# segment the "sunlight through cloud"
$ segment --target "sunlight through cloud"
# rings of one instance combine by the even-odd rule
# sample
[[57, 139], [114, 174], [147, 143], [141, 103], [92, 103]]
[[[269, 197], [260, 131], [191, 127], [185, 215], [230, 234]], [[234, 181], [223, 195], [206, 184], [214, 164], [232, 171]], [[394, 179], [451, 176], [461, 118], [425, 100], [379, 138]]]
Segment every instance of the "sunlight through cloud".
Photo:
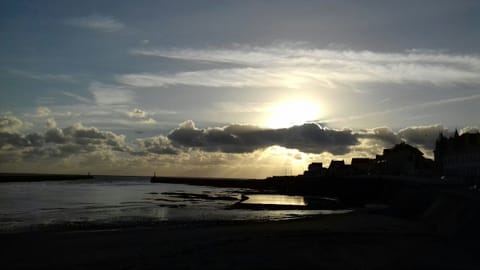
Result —
[[270, 128], [285, 128], [296, 125], [300, 125], [305, 123], [314, 121], [319, 118], [320, 114], [320, 106], [314, 102], [303, 100], [291, 100], [293, 101], [288, 101], [274, 105], [270, 110], [270, 114], [269, 118], [265, 121], [264, 125]]

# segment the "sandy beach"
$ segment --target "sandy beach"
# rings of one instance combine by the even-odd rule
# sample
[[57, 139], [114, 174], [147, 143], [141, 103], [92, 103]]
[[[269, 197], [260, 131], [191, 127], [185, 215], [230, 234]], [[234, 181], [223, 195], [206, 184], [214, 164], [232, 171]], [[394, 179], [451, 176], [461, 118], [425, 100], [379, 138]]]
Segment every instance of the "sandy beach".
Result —
[[431, 226], [419, 222], [381, 215], [362, 213], [352, 213], [340, 215], [320, 216], [297, 220], [271, 222], [192, 222], [188, 223], [170, 222], [153, 226], [138, 226], [119, 229], [98, 230], [88, 229], [83, 230], [71, 229], [8, 233], [0, 234], [2, 269], [9, 269], [201, 269], [321, 269], [478, 269], [480, 260], [472, 248], [444, 235], [437, 234]]

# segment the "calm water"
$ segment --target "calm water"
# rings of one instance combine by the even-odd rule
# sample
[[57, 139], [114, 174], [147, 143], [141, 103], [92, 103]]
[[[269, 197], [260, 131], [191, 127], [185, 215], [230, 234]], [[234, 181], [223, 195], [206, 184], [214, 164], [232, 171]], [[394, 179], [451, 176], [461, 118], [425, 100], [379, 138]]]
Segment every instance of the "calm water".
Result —
[[[303, 217], [307, 215], [328, 214], [333, 211], [311, 210], [256, 210], [226, 209], [240, 199], [242, 193], [249, 193], [246, 189], [223, 188], [169, 184], [150, 183], [148, 177], [131, 177], [99, 176], [94, 179], [77, 181], [17, 183], [0, 183], [0, 231], [32, 226], [73, 222], [95, 222], [102, 223], [156, 221], [162, 221], [173, 220], [178, 221], [201, 220], [279, 220]], [[280, 196], [250, 195], [250, 199], [258, 203], [266, 203], [295, 204], [302, 205], [304, 199], [300, 196]]]
[[248, 204], [263, 204], [284, 205], [288, 205], [305, 206], [306, 204], [303, 196], [289, 196], [283, 195], [260, 194], [256, 195], [248, 195], [248, 199], [241, 203]]

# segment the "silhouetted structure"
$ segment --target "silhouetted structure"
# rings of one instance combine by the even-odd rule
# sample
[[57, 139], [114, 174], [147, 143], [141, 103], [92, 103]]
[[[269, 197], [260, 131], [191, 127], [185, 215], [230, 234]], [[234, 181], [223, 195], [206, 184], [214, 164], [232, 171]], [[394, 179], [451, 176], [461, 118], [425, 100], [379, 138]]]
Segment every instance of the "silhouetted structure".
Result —
[[403, 142], [390, 149], [384, 149], [383, 155], [377, 155], [376, 160], [376, 169], [379, 174], [388, 175], [396, 175], [425, 176], [432, 175], [434, 171], [435, 165], [433, 160], [427, 159], [424, 157], [422, 152], [416, 148]]
[[467, 133], [460, 135], [456, 131], [454, 136], [448, 138], [440, 134], [437, 140], [434, 152], [435, 160], [441, 173], [446, 176], [455, 176], [467, 178], [480, 178], [480, 133]]
[[332, 160], [329, 166], [327, 173], [327, 175], [332, 176], [346, 176], [350, 174], [348, 167], [345, 163], [344, 160]]
[[370, 175], [374, 173], [375, 171], [375, 166], [376, 162], [375, 159], [363, 158], [352, 158], [351, 166], [352, 174], [357, 175]]
[[396, 175], [419, 176], [432, 176], [435, 172], [435, 164], [433, 160], [425, 158], [420, 150], [403, 142], [390, 149], [384, 149], [383, 155], [377, 155], [375, 159], [363, 158], [353, 158], [350, 165], [345, 164], [344, 160], [332, 160], [327, 170], [323, 168], [322, 163], [318, 162], [310, 164], [307, 171], [305, 171], [304, 176], [314, 177], [321, 176], [330, 176], [337, 177], [354, 176], [377, 175]]
[[321, 176], [325, 176], [327, 173], [327, 169], [323, 167], [323, 163], [319, 162], [313, 162], [315, 163], [311, 163], [308, 167], [308, 170], [304, 172], [304, 175], [307, 176], [312, 177]]

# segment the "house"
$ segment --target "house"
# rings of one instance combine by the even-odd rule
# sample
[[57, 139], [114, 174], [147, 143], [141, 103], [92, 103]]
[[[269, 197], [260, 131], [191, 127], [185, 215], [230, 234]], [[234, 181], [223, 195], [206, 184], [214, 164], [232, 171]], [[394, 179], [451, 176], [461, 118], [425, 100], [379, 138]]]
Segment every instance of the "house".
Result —
[[308, 170], [303, 173], [305, 174], [303, 175], [312, 177], [321, 176], [325, 176], [327, 171], [327, 169], [323, 167], [323, 163], [319, 162], [313, 162], [308, 166]]
[[410, 145], [403, 142], [390, 149], [384, 149], [383, 155], [377, 155], [376, 160], [376, 168], [379, 174], [390, 175], [432, 175], [434, 170], [434, 164], [433, 160], [426, 159], [421, 151]]
[[349, 171], [348, 167], [345, 163], [344, 160], [332, 160], [328, 168], [327, 175], [332, 176], [345, 176], [350, 174]]
[[436, 142], [434, 153], [436, 163], [440, 172], [446, 176], [457, 176], [465, 178], [480, 178], [480, 133], [465, 133], [461, 135], [456, 131], [453, 137], [446, 138], [441, 133]]
[[351, 165], [352, 174], [357, 175], [369, 175], [373, 173], [375, 169], [375, 165], [376, 163], [374, 159], [364, 158], [352, 158]]

